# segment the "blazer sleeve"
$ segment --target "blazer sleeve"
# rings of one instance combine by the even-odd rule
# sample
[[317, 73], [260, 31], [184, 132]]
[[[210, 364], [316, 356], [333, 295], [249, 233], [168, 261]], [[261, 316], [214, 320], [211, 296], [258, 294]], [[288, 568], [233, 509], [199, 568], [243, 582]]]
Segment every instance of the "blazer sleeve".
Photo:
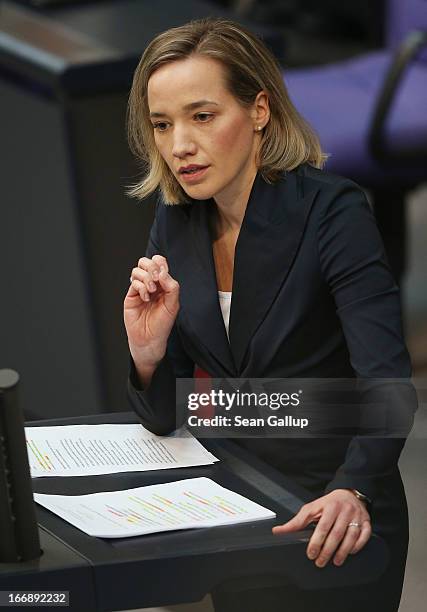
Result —
[[417, 403], [415, 390], [410, 382], [411, 370], [410, 360], [403, 338], [399, 290], [394, 281], [386, 260], [383, 245], [374, 216], [363, 192], [352, 181], [344, 181], [330, 189], [318, 226], [318, 245], [321, 268], [333, 296], [349, 352], [352, 367], [365, 390], [362, 400], [361, 411], [372, 410], [375, 403], [386, 410], [385, 421], [388, 425], [387, 430], [376, 437], [360, 434], [351, 439], [344, 461], [326, 488], [326, 493], [338, 488], [355, 488], [374, 501], [381, 479], [395, 471], [400, 454], [412, 425]]
[[[175, 323], [169, 336], [166, 354], [156, 369], [148, 387], [144, 389], [137, 375], [133, 360], [130, 356], [130, 370], [128, 379], [127, 390], [128, 399], [133, 410], [137, 413], [143, 426], [157, 435], [165, 435], [175, 430], [181, 423], [177, 422], [176, 399], [176, 378], [192, 378], [194, 371], [194, 363], [184, 350], [176, 323]], [[161, 254], [166, 257], [165, 250], [161, 244], [160, 215], [159, 205], [151, 231], [145, 255], [150, 258], [156, 254]]]

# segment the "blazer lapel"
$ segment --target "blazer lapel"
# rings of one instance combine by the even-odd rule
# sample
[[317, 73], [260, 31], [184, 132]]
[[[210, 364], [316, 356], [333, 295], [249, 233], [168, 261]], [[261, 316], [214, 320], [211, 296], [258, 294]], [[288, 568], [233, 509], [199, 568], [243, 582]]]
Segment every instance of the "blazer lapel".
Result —
[[174, 254], [170, 261], [175, 262], [173, 273], [181, 285], [180, 295], [181, 309], [185, 315], [186, 323], [193, 331], [198, 340], [217, 362], [217, 371], [222, 372], [221, 376], [238, 377], [243, 369], [243, 360], [252, 337], [265, 318], [288, 274], [297, 252], [311, 207], [318, 189], [304, 194], [302, 177], [298, 176], [298, 170], [283, 174], [278, 182], [268, 185], [258, 172], [254, 181], [236, 247], [234, 264], [233, 291], [230, 316], [229, 341], [225, 329], [219, 302], [209, 223], [209, 208], [215, 205], [213, 200], [195, 201], [187, 207], [177, 207], [175, 221], [168, 241]]
[[183, 225], [173, 229], [180, 232], [179, 239], [174, 241], [175, 248], [181, 250], [172, 258], [176, 263], [176, 277], [180, 284], [180, 299], [181, 307], [186, 317], [186, 323], [211, 355], [218, 363], [217, 371], [222, 372], [221, 376], [236, 377], [237, 374], [223, 320], [218, 297], [218, 292], [212, 248], [212, 241], [209, 229], [209, 208], [215, 204], [211, 199], [206, 201], [195, 201], [190, 205], [188, 214]]
[[279, 181], [269, 185], [258, 173], [253, 186], [236, 246], [234, 265], [233, 290], [231, 306], [229, 337], [235, 366], [239, 375], [243, 369], [243, 360], [252, 337], [265, 318], [284, 282], [290, 270], [299, 247], [310, 210], [318, 189], [305, 194], [303, 190], [303, 180], [296, 170], [288, 173], [284, 173]]

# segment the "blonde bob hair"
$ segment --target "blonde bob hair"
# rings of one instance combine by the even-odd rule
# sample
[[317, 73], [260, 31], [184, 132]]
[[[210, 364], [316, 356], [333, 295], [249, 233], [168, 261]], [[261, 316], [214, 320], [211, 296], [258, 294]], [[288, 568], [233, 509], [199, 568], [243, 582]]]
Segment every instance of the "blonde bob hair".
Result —
[[322, 152], [317, 136], [297, 111], [290, 100], [284, 84], [279, 64], [263, 42], [239, 24], [222, 18], [207, 18], [189, 22], [185, 25], [167, 30], [153, 39], [146, 49], [136, 69], [130, 94], [127, 119], [129, 143], [132, 151], [143, 164], [145, 174], [141, 181], [129, 190], [128, 194], [143, 200], [159, 188], [165, 204], [180, 204], [190, 200], [161, 156], [156, 146], [148, 109], [147, 92], [148, 82], [152, 74], [159, 68], [168, 63], [185, 59], [195, 55], [219, 60], [224, 67], [227, 87], [243, 107], [248, 108], [253, 104], [258, 93], [263, 90], [268, 94], [270, 109], [270, 120], [264, 128], [258, 152], [257, 166], [259, 171], [267, 182], [274, 182], [284, 170], [291, 170], [305, 162], [321, 168], [327, 156]]

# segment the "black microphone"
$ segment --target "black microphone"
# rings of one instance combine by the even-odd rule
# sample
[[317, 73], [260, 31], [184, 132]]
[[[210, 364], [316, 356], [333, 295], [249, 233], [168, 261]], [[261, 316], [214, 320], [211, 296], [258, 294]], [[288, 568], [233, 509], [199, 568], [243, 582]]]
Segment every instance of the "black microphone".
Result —
[[38, 526], [37, 525], [25, 436], [23, 414], [18, 401], [17, 387], [20, 376], [12, 369], [1, 369], [0, 374], [0, 562], [17, 562], [35, 559], [41, 555]]

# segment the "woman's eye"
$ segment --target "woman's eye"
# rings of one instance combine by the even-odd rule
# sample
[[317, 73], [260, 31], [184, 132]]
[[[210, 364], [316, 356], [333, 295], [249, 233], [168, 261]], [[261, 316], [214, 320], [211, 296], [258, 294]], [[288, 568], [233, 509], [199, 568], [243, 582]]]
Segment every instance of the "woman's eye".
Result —
[[210, 120], [213, 116], [212, 113], [197, 113], [195, 116], [197, 120], [198, 120], [201, 122], [206, 122]]
[[163, 122], [159, 122], [154, 124], [153, 123], [153, 128], [158, 130], [159, 131], [165, 131], [167, 128], [167, 123]]

